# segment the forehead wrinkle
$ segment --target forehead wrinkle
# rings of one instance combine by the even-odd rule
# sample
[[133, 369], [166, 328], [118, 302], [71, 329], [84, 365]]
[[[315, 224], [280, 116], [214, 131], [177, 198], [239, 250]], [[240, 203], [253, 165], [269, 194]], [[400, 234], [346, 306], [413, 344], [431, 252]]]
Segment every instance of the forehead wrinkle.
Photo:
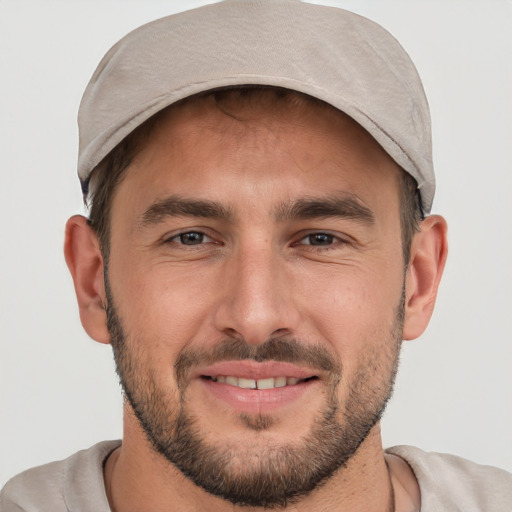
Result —
[[153, 202], [143, 213], [139, 215], [137, 225], [141, 228], [161, 222], [168, 217], [193, 217], [215, 219], [229, 221], [233, 221], [235, 216], [231, 208], [212, 200], [194, 199], [176, 195], [170, 196]]
[[272, 212], [275, 220], [279, 222], [289, 220], [309, 219], [331, 217], [336, 217], [354, 220], [370, 225], [375, 223], [375, 216], [372, 210], [365, 206], [357, 196], [345, 192], [345, 193], [338, 195], [322, 197], [309, 197], [303, 198], [293, 201], [280, 203]]

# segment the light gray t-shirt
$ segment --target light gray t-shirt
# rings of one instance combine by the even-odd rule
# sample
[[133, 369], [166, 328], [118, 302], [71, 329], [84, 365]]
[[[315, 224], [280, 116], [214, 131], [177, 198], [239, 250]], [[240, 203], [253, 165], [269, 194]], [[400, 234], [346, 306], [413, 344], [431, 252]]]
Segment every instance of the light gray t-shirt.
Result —
[[[107, 441], [95, 445], [89, 449], [81, 451], [64, 460], [30, 469], [11, 479], [0, 493], [0, 512], [110, 512], [103, 479], [103, 465], [109, 454], [120, 445], [120, 441]], [[497, 468], [479, 465], [461, 458], [447, 454], [427, 453], [417, 448], [408, 446], [397, 446], [386, 451], [403, 458], [411, 467], [418, 481], [421, 494], [421, 512], [512, 512], [512, 474]]]

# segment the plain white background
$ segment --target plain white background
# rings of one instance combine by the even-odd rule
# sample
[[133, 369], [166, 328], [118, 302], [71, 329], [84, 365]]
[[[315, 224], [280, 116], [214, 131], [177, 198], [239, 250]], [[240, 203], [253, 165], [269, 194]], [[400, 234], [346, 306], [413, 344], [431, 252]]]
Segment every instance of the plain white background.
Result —
[[[62, 255], [64, 222], [71, 214], [83, 212], [76, 170], [77, 139], [76, 114], [82, 92], [100, 57], [126, 32], [147, 21], [205, 2], [198, 1], [136, 0], [0, 0], [0, 113], [0, 486], [14, 474], [30, 466], [65, 457], [100, 440], [121, 437], [121, 396], [109, 348], [92, 342], [81, 329], [71, 282]], [[427, 450], [456, 453], [480, 462], [512, 469], [512, 227], [511, 203], [512, 185], [512, 101], [512, 2], [504, 0], [483, 1], [459, 0], [361, 0], [328, 2], [356, 11], [381, 23], [401, 41], [418, 66], [431, 105], [438, 190], [433, 212], [445, 214], [450, 226], [450, 256], [433, 320], [423, 338], [406, 344], [394, 397], [383, 420], [384, 444], [415, 444]]]

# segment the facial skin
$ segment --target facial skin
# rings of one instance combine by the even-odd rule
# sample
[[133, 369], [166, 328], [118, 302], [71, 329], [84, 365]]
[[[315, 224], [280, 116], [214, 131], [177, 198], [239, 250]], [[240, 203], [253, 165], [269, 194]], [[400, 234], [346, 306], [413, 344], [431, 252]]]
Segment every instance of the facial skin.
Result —
[[[317, 107], [291, 107], [278, 102], [266, 108], [249, 104], [225, 115], [209, 97], [167, 111], [118, 186], [112, 207], [110, 256], [106, 290], [103, 279], [104, 264], [95, 237], [78, 217], [69, 221], [66, 254], [75, 280], [83, 324], [91, 336], [101, 342], [112, 342], [119, 373], [128, 399], [125, 409], [125, 433], [117, 470], [136, 481], [135, 455], [142, 474], [162, 483], [158, 498], [176, 496], [177, 484], [188, 510], [201, 510], [209, 496], [212, 510], [232, 509], [228, 502], [256, 507], [296, 504], [302, 511], [324, 502], [324, 510], [349, 501], [388, 508], [390, 489], [382, 454], [378, 420], [392, 389], [401, 340], [418, 336], [428, 323], [446, 253], [444, 220], [430, 216], [414, 243], [410, 266], [405, 270], [400, 241], [398, 168], [370, 136], [352, 120]], [[232, 384], [232, 377], [247, 379], [242, 385], [281, 383], [286, 376], [288, 385], [271, 389], [243, 389]], [[129, 510], [129, 500], [120, 508], [122, 482], [113, 475], [111, 498], [118, 510]], [[192, 486], [168, 460], [193, 481]], [[108, 327], [102, 304], [107, 304]]]

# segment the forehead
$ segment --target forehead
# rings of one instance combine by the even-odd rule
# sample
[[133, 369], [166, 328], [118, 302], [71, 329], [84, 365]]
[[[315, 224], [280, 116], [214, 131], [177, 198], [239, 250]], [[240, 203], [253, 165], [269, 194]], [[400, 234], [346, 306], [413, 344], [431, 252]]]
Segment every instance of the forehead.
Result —
[[377, 145], [373, 138], [357, 123], [345, 113], [322, 101], [299, 92], [271, 87], [242, 87], [242, 88], [218, 90], [188, 98], [162, 111], [153, 123], [153, 128], [165, 124], [176, 132], [187, 133], [187, 126], [213, 129], [216, 133], [236, 137], [237, 132], [246, 137], [248, 130], [263, 129], [270, 130], [278, 126], [281, 130], [287, 128], [300, 129], [308, 126], [320, 133], [324, 131], [330, 132], [340, 129], [364, 134]]
[[366, 131], [347, 115], [324, 103], [290, 91], [268, 90], [243, 90], [239, 91], [223, 91], [193, 98], [171, 107], [160, 113], [145, 132], [139, 151], [127, 171], [119, 188], [137, 195], [138, 200], [150, 201], [156, 196], [194, 190], [195, 194], [221, 197], [226, 192], [242, 191], [265, 194], [268, 189], [285, 184], [289, 196], [295, 191], [302, 194], [309, 188], [312, 194], [332, 192], [334, 186], [355, 194], [366, 189], [370, 192], [376, 176], [396, 180], [398, 166]]

